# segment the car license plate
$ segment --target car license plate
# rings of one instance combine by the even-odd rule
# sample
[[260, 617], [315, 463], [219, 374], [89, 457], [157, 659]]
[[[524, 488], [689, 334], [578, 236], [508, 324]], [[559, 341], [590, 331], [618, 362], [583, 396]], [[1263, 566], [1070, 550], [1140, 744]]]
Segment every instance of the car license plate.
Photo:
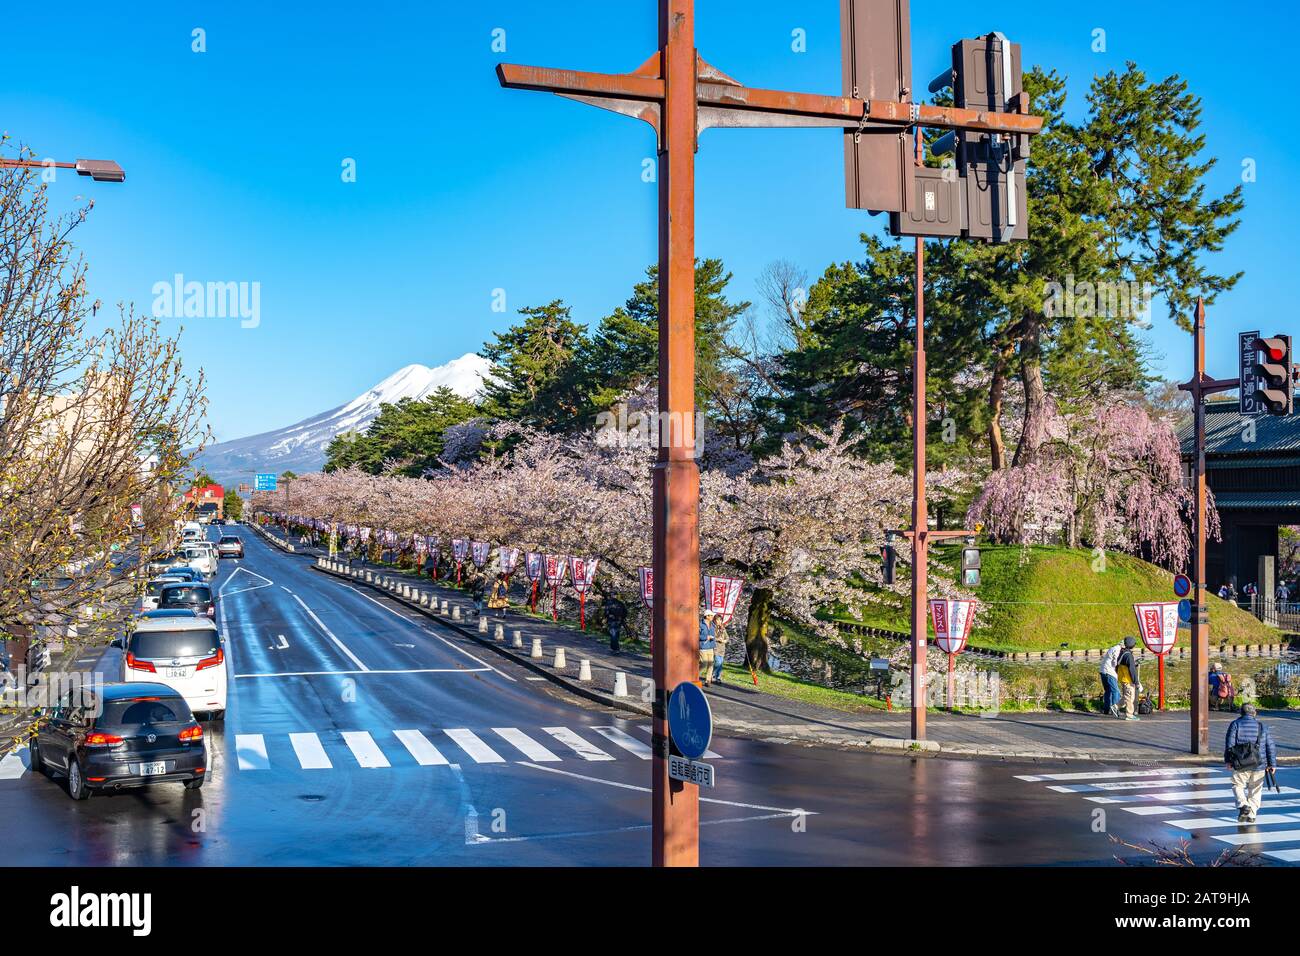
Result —
[[188, 668], [182, 667], [163, 668], [163, 676], [173, 678], [184, 678], [189, 676]]
[[143, 776], [158, 775], [164, 775], [167, 771], [165, 761], [141, 763], [139, 769], [139, 774]]

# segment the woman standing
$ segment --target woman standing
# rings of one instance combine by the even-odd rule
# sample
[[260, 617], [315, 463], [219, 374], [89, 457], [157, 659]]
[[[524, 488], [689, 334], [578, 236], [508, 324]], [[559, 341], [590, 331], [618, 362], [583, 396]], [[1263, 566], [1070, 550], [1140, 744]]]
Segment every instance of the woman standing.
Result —
[[713, 622], [714, 616], [712, 612], [705, 612], [700, 624], [700, 665], [702, 669], [701, 678], [704, 686], [710, 686], [712, 682], [712, 671], [714, 663], [716, 642], [716, 630]]

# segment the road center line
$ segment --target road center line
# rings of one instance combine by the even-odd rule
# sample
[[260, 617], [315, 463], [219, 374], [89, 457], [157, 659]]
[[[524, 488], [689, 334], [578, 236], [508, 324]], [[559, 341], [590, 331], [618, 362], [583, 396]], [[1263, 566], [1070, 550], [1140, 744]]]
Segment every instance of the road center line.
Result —
[[451, 674], [469, 674], [485, 672], [487, 668], [425, 668], [423, 669], [383, 669], [286, 672], [276, 672], [237, 674], [232, 675], [235, 679], [316, 676], [347, 676], [358, 675], [389, 676], [393, 675], [442, 673]]
[[302, 600], [298, 595], [290, 591], [290, 596], [298, 603], [317, 625], [361, 671], [366, 672], [370, 670], [320, 619]]

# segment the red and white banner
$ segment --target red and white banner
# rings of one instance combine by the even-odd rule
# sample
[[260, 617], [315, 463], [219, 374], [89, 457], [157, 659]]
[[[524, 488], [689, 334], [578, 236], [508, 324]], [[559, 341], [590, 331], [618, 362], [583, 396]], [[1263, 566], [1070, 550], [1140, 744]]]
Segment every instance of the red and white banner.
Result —
[[362, 527], [360, 530], [360, 537], [363, 542], [369, 541], [371, 534], [371, 529], [368, 527]]
[[548, 585], [554, 588], [563, 583], [567, 563], [564, 555], [556, 555], [548, 554], [544, 556], [545, 578]]
[[653, 608], [653, 603], [654, 589], [653, 584], [654, 574], [653, 567], [643, 567], [638, 568], [640, 580], [640, 592], [643, 603], [646, 608]]
[[536, 552], [527, 552], [525, 557], [526, 567], [526, 573], [529, 580], [535, 583], [540, 581], [543, 577], [545, 564], [543, 554]]
[[591, 588], [597, 568], [598, 559], [594, 558], [588, 559], [570, 556], [568, 560], [570, 573], [575, 590], [580, 594], [584, 594]]
[[1173, 648], [1176, 642], [1179, 619], [1177, 602], [1153, 602], [1133, 604], [1138, 624], [1140, 638], [1147, 649], [1154, 654], [1163, 655]]
[[413, 535], [415, 554], [422, 557], [427, 551], [427, 539], [422, 535]]
[[965, 648], [974, 618], [975, 602], [971, 600], [950, 600], [934, 599], [929, 602], [936, 638], [936, 643], [940, 650], [950, 654], [960, 653]]
[[487, 564], [490, 557], [490, 543], [482, 541], [473, 541], [471, 545], [472, 560], [476, 567], [481, 571]]
[[518, 564], [520, 553], [520, 549], [512, 547], [499, 547], [498, 552], [499, 570], [507, 576], [507, 578], [511, 576]]
[[468, 555], [469, 549], [469, 542], [464, 539], [453, 539], [452, 544], [453, 556], [457, 563], [463, 562]]
[[704, 580], [704, 605], [706, 610], [713, 613], [719, 622], [725, 625], [734, 616], [744, 579], [705, 575]]

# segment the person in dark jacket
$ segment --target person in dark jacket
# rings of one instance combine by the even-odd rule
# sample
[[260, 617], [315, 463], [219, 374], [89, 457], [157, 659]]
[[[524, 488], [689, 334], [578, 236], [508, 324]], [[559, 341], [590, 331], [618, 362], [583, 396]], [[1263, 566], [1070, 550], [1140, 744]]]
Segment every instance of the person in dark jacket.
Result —
[[699, 665], [702, 670], [701, 678], [704, 686], [710, 686], [712, 682], [712, 674], [714, 659], [716, 630], [714, 624], [714, 616], [712, 612], [706, 612], [701, 619], [699, 629], [700, 654]]
[[620, 653], [619, 645], [621, 633], [628, 613], [626, 604], [611, 593], [604, 598], [603, 611], [610, 640], [609, 646], [612, 653], [616, 655]]
[[1137, 639], [1129, 636], [1124, 638], [1124, 647], [1116, 666], [1118, 677], [1118, 682], [1122, 692], [1122, 712], [1126, 720], [1139, 720], [1136, 711], [1136, 701], [1141, 688], [1136, 650]]
[[477, 617], [481, 617], [483, 613], [486, 590], [486, 583], [483, 575], [476, 573], [469, 583], [469, 587], [470, 595], [474, 603]]
[[[1258, 719], [1255, 704], [1246, 703], [1241, 706], [1241, 715], [1230, 724], [1225, 739], [1224, 761], [1231, 770], [1234, 797], [1238, 806], [1238, 822], [1254, 823], [1260, 805], [1265, 778], [1276, 771], [1276, 747], [1267, 727]], [[1257, 751], [1257, 761], [1243, 760], [1244, 753], [1252, 743]]]

